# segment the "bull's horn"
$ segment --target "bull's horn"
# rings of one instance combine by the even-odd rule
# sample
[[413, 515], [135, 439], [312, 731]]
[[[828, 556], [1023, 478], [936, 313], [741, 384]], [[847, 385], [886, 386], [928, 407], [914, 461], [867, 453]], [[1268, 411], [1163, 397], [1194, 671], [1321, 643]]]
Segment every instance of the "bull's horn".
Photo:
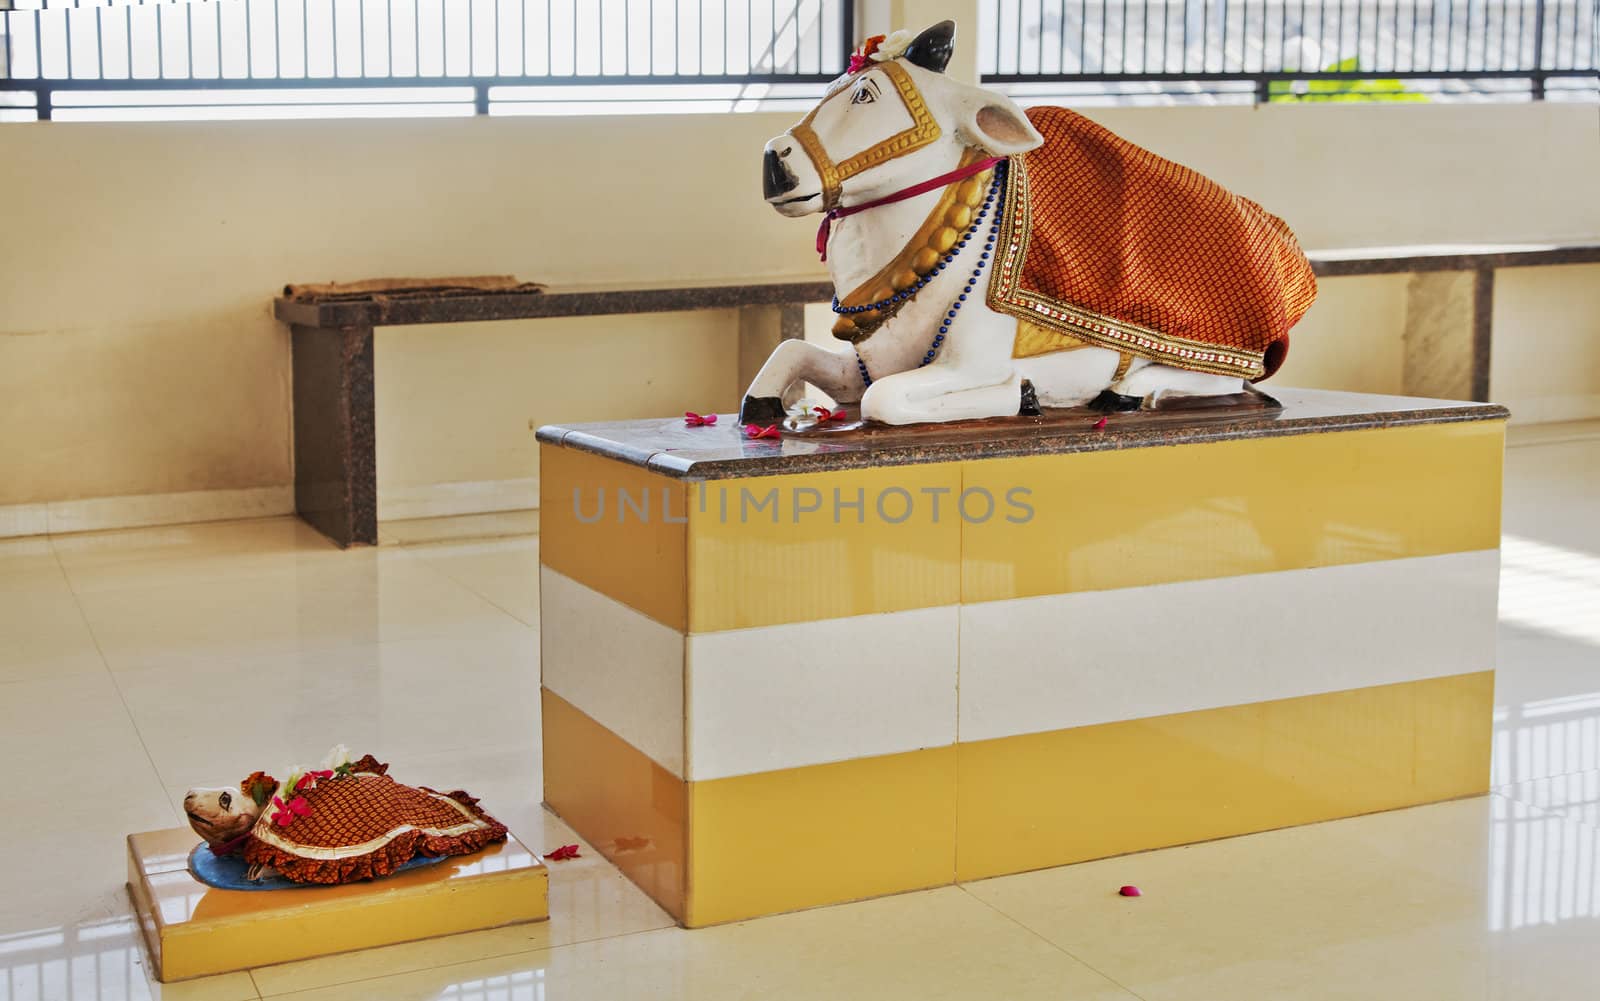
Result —
[[924, 30], [911, 42], [904, 54], [904, 58], [914, 64], [933, 72], [943, 73], [953, 54], [956, 31], [956, 22], [947, 19]]

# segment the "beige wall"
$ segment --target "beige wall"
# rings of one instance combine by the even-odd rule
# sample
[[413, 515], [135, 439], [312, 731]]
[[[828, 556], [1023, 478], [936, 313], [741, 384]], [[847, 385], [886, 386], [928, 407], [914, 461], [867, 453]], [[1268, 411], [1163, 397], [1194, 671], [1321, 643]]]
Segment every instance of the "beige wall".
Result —
[[1317, 303], [1291, 332], [1290, 350], [1282, 368], [1263, 386], [1269, 393], [1274, 385], [1327, 389], [1352, 389], [1383, 394], [1402, 395], [1404, 346], [1401, 335], [1405, 324], [1408, 275], [1382, 275], [1321, 280]]
[[1563, 421], [1600, 417], [1600, 265], [1577, 265], [1553, 268], [1498, 271], [1495, 281], [1494, 337], [1490, 376], [1493, 397], [1511, 408], [1514, 420], [1526, 422]]
[[[290, 482], [288, 341], [269, 313], [272, 294], [288, 280], [507, 272], [555, 283], [659, 283], [814, 274], [814, 255], [760, 202], [757, 152], [793, 115], [664, 118], [93, 125], [42, 124], [0, 126], [0, 388], [0, 507], [67, 499], [269, 486]], [[402, 400], [380, 380], [380, 472], [383, 489], [454, 479], [463, 468], [479, 479], [532, 476], [529, 419], [592, 418], [707, 405], [705, 384], [718, 383], [724, 408], [733, 399], [732, 344], [725, 316], [682, 313], [672, 317], [510, 324], [489, 335], [442, 327], [379, 333], [379, 370], [400, 374], [451, 359], [483, 375], [485, 391], [468, 395], [459, 380], [415, 378], [416, 396]], [[598, 374], [598, 343], [617, 361], [618, 400], [608, 410], [567, 389]], [[414, 422], [425, 440], [449, 439], [452, 449], [412, 448]], [[714, 364], [706, 345], [720, 338], [728, 361]]]
[[547, 423], [657, 417], [692, 409], [702, 412], [727, 411], [736, 405], [738, 311], [714, 310], [550, 321], [515, 321], [399, 328], [378, 331], [375, 356], [380, 519], [537, 506], [535, 428]]
[[[721, 116], [0, 126], [0, 506], [85, 498], [281, 486], [290, 480], [288, 341], [268, 312], [273, 290], [290, 280], [507, 272], [559, 284], [750, 280], [818, 275], [809, 223], [781, 219], [761, 205], [757, 162], [761, 142], [794, 119], [788, 113]], [[1323, 107], [1106, 109], [1092, 115], [1132, 139], [1209, 173], [1286, 217], [1310, 247], [1600, 236], [1600, 150], [1591, 106], [1332, 106]], [[734, 401], [731, 321], [721, 314], [379, 332], [380, 492], [461, 480], [515, 480], [533, 475], [528, 422], [668, 412]], [[1388, 316], [1398, 337], [1392, 283], [1347, 279], [1377, 296], [1371, 302], [1333, 282], [1297, 337], [1284, 382], [1390, 390]], [[1525, 301], [1543, 330], [1575, 326], [1564, 302], [1584, 300], [1583, 279], [1503, 273], [1501, 311]], [[1563, 398], [1600, 393], [1600, 373], [1570, 369]], [[1370, 345], [1353, 358], [1335, 346], [1353, 338]], [[613, 402], [599, 381], [603, 364], [617, 388]], [[1575, 333], [1559, 349], [1589, 350]], [[1517, 393], [1541, 391], [1524, 378]]]
[[1288, 221], [1308, 248], [1325, 249], [1382, 245], [1594, 238], [1600, 234], [1600, 201], [1592, 178], [1600, 175], [1600, 140], [1593, 105], [1402, 105], [1332, 104], [1316, 107], [1097, 109], [1088, 114], [1126, 137], [1199, 170], [1259, 202]]

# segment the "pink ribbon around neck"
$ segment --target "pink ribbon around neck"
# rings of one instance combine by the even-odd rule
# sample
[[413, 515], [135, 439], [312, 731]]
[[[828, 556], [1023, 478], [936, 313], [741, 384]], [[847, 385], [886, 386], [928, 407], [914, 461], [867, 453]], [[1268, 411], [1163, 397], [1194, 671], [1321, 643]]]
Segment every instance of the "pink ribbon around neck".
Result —
[[816, 245], [820, 259], [825, 262], [827, 258], [827, 245], [831, 232], [831, 222], [869, 209], [901, 201], [944, 186], [980, 173], [999, 163], [1002, 157], [990, 157], [896, 191], [888, 195], [852, 206], [834, 208], [825, 213], [818, 230]]
[[220, 845], [214, 844], [209, 845], [210, 850], [214, 855], [221, 856], [232, 854], [240, 850], [253, 831], [253, 827], [239, 836]]

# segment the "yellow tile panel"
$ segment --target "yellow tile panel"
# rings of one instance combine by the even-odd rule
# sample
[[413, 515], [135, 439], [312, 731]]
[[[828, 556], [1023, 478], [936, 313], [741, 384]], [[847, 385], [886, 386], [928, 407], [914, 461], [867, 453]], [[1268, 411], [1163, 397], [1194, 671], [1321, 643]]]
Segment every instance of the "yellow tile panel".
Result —
[[1073, 454], [964, 462], [962, 489], [1018, 499], [1033, 510], [1029, 518], [995, 517], [963, 525], [962, 601], [969, 602], [1135, 586], [1484, 549], [1498, 547], [1504, 421], [1481, 421]]
[[955, 875], [956, 748], [946, 747], [693, 783], [690, 787], [691, 822], [689, 907], [685, 924], [693, 927], [951, 883]]
[[548, 918], [547, 873], [541, 861], [513, 838], [473, 854], [375, 881], [338, 886], [264, 892], [213, 889], [199, 882], [187, 870], [187, 855], [199, 840], [186, 828], [129, 835], [129, 890], [162, 981], [174, 981], [301, 959]]
[[569, 448], [544, 444], [540, 445], [541, 563], [679, 631], [686, 627], [685, 555], [687, 496], [685, 482], [654, 474], [622, 462]]
[[961, 466], [957, 462], [706, 482], [691, 495], [689, 537], [689, 619], [692, 632], [707, 632], [955, 604], [959, 596]]
[[956, 745], [959, 774], [958, 879], [969, 880], [1483, 793], [1487, 790], [1494, 673], [1485, 672]]
[[1413, 778], [1418, 796], [1424, 801], [1437, 801], [1482, 791], [1490, 766], [1492, 747], [1492, 709], [1494, 697], [1494, 672], [1483, 672], [1438, 679], [1419, 689]]
[[686, 784], [629, 743], [549, 690], [543, 689], [543, 768], [546, 802], [562, 818], [675, 918], [683, 921], [685, 888]]

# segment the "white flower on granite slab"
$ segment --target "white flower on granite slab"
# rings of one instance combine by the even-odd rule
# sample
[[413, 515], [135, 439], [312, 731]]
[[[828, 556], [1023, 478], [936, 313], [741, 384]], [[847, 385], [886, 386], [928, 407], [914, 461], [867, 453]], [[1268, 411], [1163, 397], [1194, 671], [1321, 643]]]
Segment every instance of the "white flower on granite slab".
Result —
[[794, 403], [787, 408], [784, 426], [792, 430], [800, 430], [811, 427], [818, 423], [818, 418], [815, 402], [808, 399], [802, 399]]

